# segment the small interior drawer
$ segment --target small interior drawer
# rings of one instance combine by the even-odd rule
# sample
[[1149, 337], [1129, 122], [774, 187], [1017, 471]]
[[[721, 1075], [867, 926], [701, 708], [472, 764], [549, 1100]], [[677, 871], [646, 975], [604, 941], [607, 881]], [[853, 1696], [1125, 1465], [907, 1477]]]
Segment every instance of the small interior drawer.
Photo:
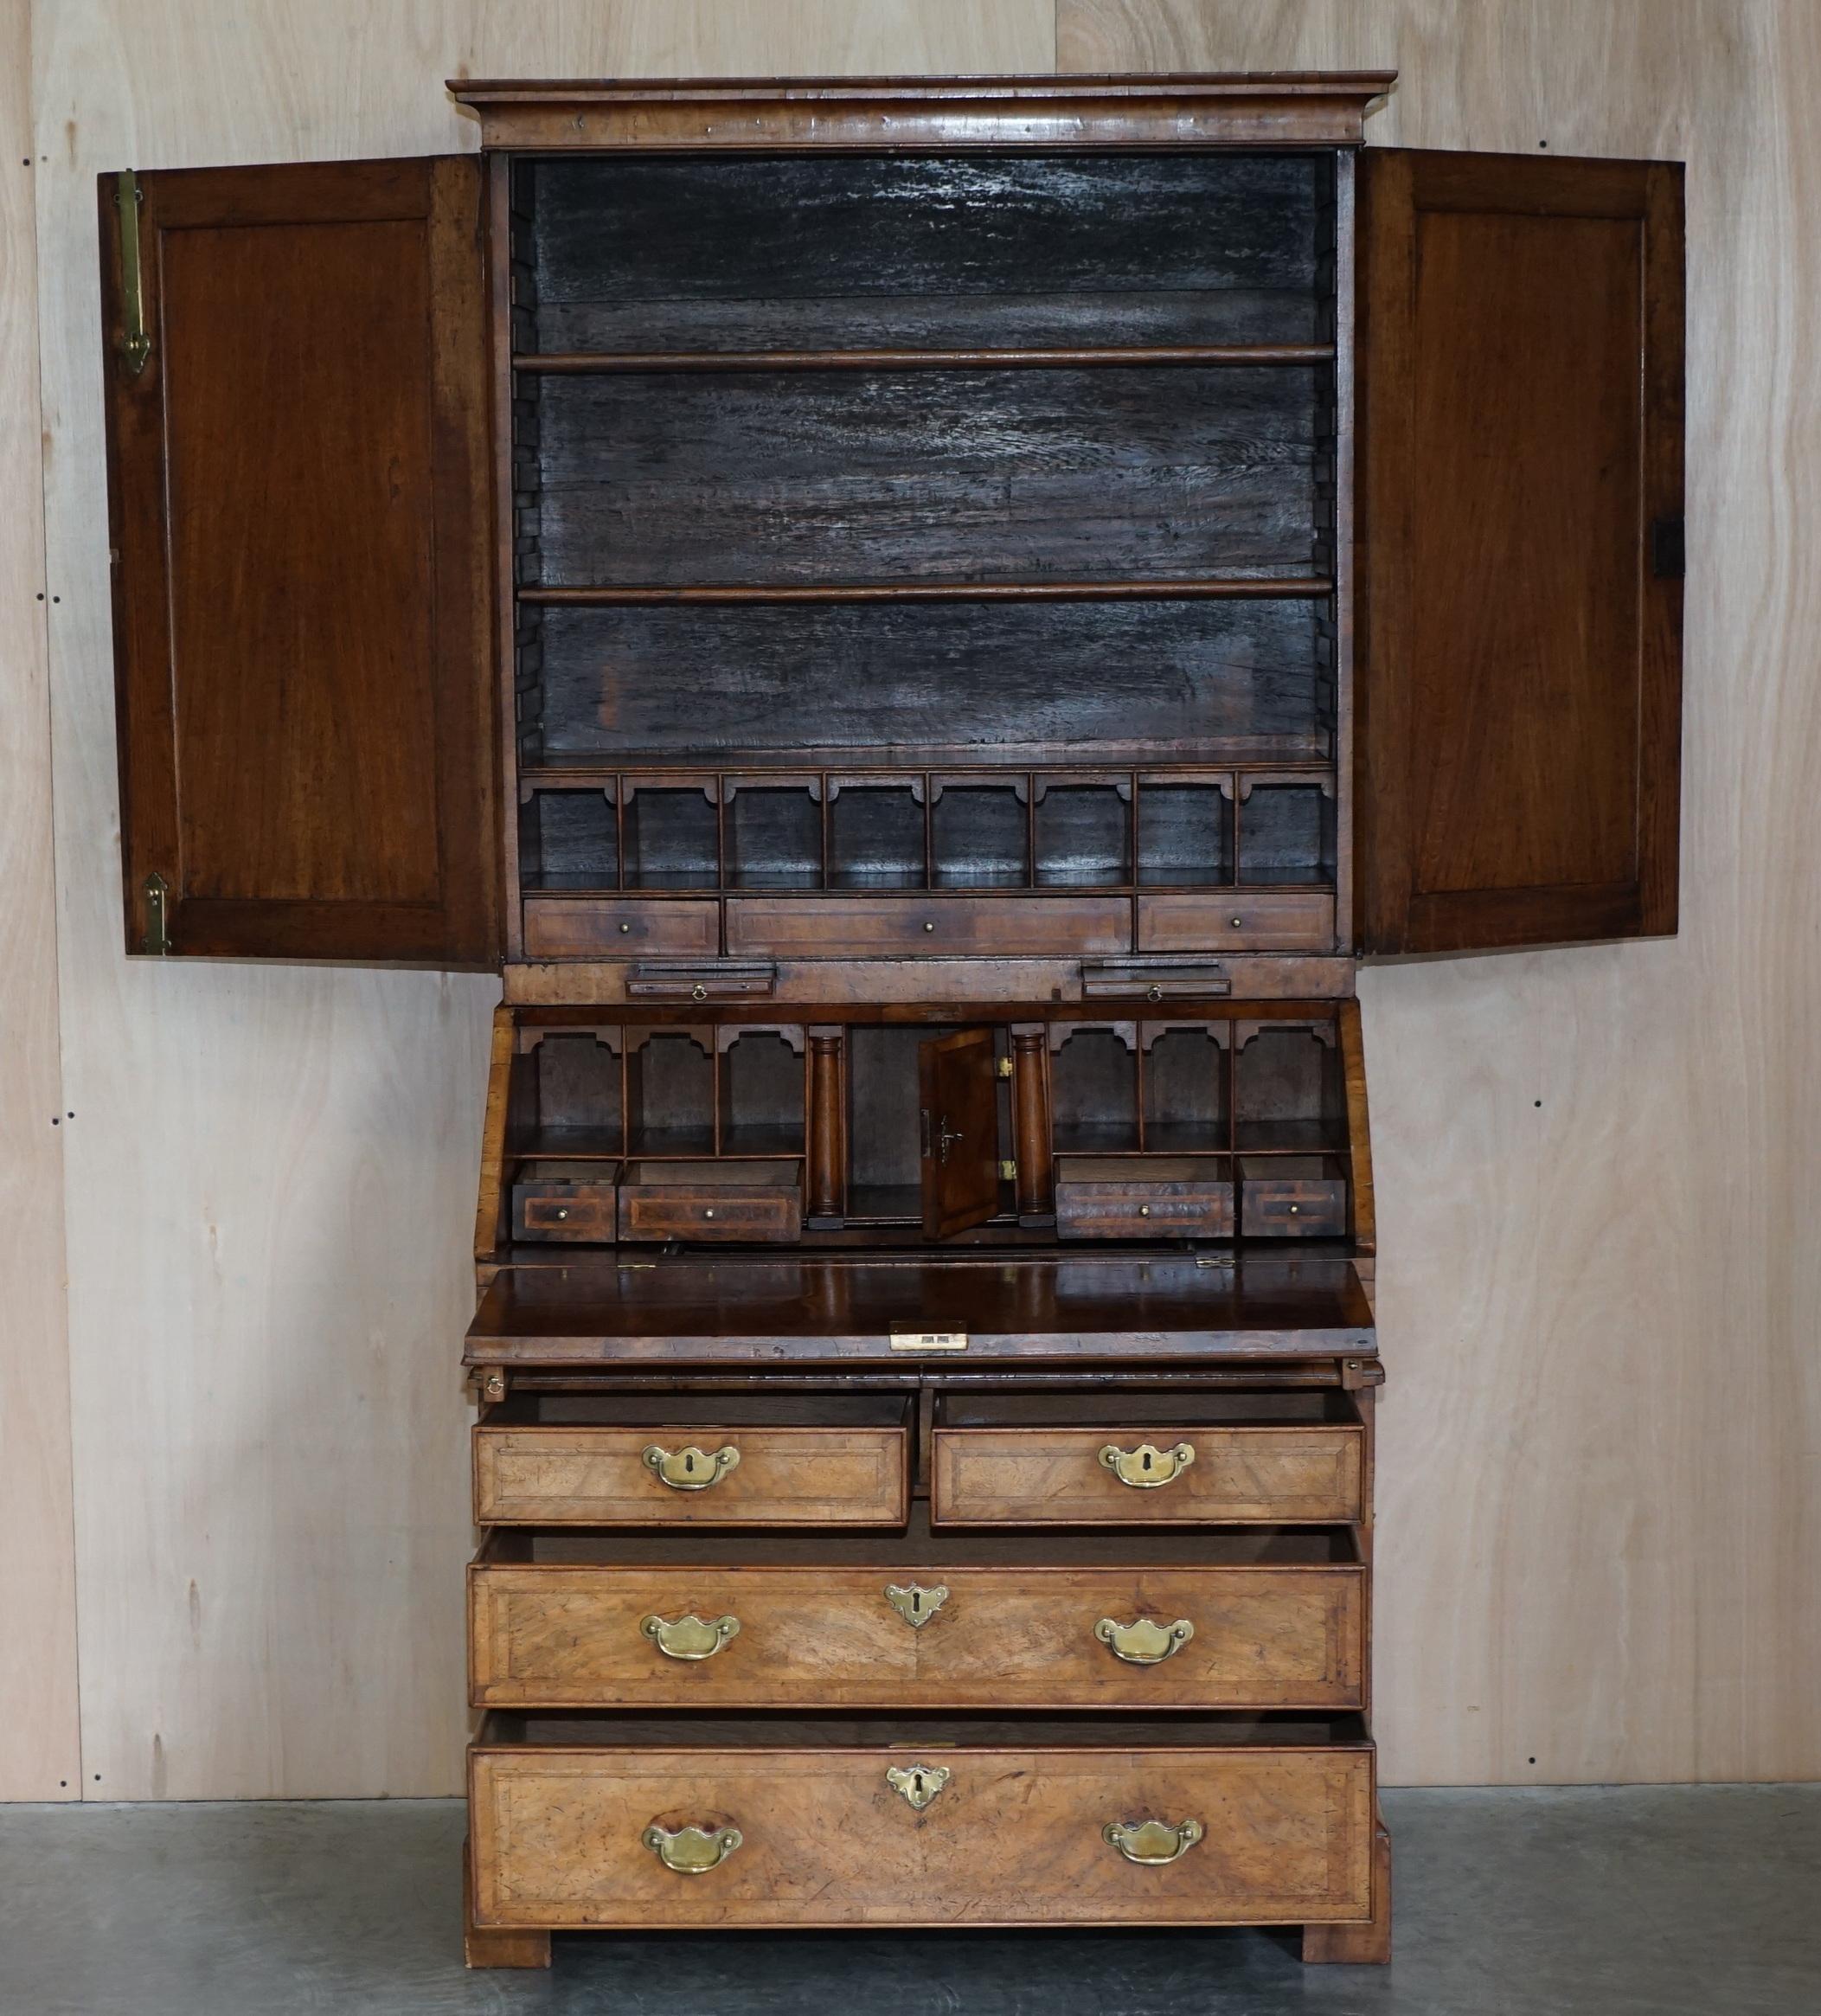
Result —
[[907, 1517], [910, 1480], [909, 1401], [894, 1394], [519, 1396], [490, 1410], [473, 1435], [474, 1518], [478, 1525], [777, 1527], [896, 1525]]
[[619, 1191], [619, 1234], [622, 1241], [789, 1242], [800, 1238], [802, 1223], [802, 1161], [799, 1157], [765, 1160], [666, 1160], [638, 1158], [625, 1163]]
[[711, 900], [528, 896], [523, 902], [524, 952], [529, 959], [616, 959], [636, 953], [715, 954], [719, 949], [720, 919], [717, 903]]
[[1140, 896], [1138, 904], [1137, 948], [1139, 953], [1208, 952], [1247, 950], [1324, 951], [1334, 949], [1336, 900], [1330, 892], [1288, 890]]
[[1051, 957], [1125, 953], [1131, 948], [1131, 900], [1122, 896], [1076, 897], [1009, 895], [991, 896], [907, 895], [816, 898], [732, 898], [728, 902], [727, 932], [728, 953], [824, 959], [901, 954]]
[[1060, 1238], [1216, 1238], [1230, 1236], [1234, 1227], [1234, 1191], [1229, 1159], [1219, 1155], [1061, 1156], [1055, 1162], [1056, 1229]]
[[1246, 1237], [1343, 1237], [1347, 1229], [1347, 1185], [1345, 1165], [1337, 1155], [1246, 1156], [1240, 1158], [1241, 1230]]
[[515, 1240], [613, 1242], [616, 1235], [617, 1186], [620, 1165], [613, 1161], [531, 1160], [520, 1163], [512, 1184], [512, 1222]]
[[1221, 1394], [943, 1394], [937, 1396], [931, 1460], [932, 1524], [939, 1527], [1357, 1522], [1364, 1514], [1365, 1428], [1349, 1395], [1334, 1389]]

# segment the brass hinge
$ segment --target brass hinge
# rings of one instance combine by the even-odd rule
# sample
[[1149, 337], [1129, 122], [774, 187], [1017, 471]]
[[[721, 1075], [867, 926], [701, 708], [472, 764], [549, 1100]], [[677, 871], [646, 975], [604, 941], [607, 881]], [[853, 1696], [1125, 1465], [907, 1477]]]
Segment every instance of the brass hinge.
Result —
[[1003, 1079], [1010, 1079], [1014, 1075], [1014, 1061], [1009, 1056], [997, 1058], [996, 1064], [996, 1075]]
[[135, 171], [127, 169], [117, 174], [116, 201], [119, 215], [122, 331], [119, 347], [130, 374], [139, 376], [149, 359], [152, 346], [145, 317], [140, 243], [140, 212], [144, 196]]
[[142, 886], [147, 920], [144, 950], [150, 954], [166, 956], [171, 953], [169, 911], [169, 886], [160, 873], [153, 872], [145, 877]]
[[999, 1179], [1010, 1182], [1016, 1181], [1017, 1177], [1017, 1165], [1015, 1159], [1001, 1159], [997, 1165]]

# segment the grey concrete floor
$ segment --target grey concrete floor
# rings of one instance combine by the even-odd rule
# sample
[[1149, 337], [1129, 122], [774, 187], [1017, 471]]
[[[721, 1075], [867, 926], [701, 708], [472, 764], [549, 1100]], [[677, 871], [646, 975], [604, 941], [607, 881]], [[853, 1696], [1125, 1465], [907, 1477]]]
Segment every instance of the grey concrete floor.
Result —
[[1397, 1959], [1389, 1969], [1303, 1968], [1287, 1939], [1264, 1933], [985, 1933], [574, 1937], [559, 1940], [551, 1974], [465, 1974], [459, 1959], [458, 1862], [463, 1809], [446, 1801], [0, 1807], [0, 2016], [307, 2016], [320, 2010], [391, 2016], [480, 2011], [722, 2016], [825, 2010], [882, 2016], [966, 2010], [970, 2016], [1234, 2016], [1395, 2012], [1413, 2016], [1814, 2016], [1821, 2008], [1821, 1786], [1804, 1787], [1403, 1792], [1385, 1796], [1397, 1858]]

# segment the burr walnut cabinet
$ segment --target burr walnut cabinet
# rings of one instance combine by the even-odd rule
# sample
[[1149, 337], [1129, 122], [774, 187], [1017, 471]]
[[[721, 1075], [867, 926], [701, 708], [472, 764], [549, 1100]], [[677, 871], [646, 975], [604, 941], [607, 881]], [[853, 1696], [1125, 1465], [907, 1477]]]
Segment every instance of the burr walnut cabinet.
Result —
[[128, 951], [501, 967], [476, 1217], [470, 1816], [463, 1884], [473, 1964], [545, 1963], [552, 1932], [622, 1928], [1247, 1923], [1298, 1926], [1309, 1960], [1386, 1959], [1391, 1892], [1371, 1734], [1375, 1219], [1356, 960], [1673, 931], [1677, 891], [1682, 474], [1682, 175], [1675, 164], [1363, 149], [1363, 119], [1388, 74], [451, 86], [481, 123], [478, 156], [110, 175], [99, 189]]

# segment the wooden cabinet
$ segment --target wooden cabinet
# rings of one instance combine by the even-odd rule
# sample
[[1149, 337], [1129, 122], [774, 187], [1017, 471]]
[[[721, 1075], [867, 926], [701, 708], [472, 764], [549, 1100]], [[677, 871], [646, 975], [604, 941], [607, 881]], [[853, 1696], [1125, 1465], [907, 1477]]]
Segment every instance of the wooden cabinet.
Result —
[[167, 953], [503, 965], [477, 1208], [475, 1516], [486, 1535], [471, 1574], [471, 1961], [540, 1964], [553, 1930], [635, 1925], [1298, 1923], [1310, 1960], [1387, 1958], [1390, 1874], [1369, 1740], [1375, 1219], [1354, 960], [1666, 932], [1676, 924], [1681, 536], [1682, 183], [1675, 164], [1361, 150], [1366, 110], [1393, 79], [1358, 75], [452, 86], [481, 120], [481, 157], [111, 176], [100, 189], [128, 949]]

